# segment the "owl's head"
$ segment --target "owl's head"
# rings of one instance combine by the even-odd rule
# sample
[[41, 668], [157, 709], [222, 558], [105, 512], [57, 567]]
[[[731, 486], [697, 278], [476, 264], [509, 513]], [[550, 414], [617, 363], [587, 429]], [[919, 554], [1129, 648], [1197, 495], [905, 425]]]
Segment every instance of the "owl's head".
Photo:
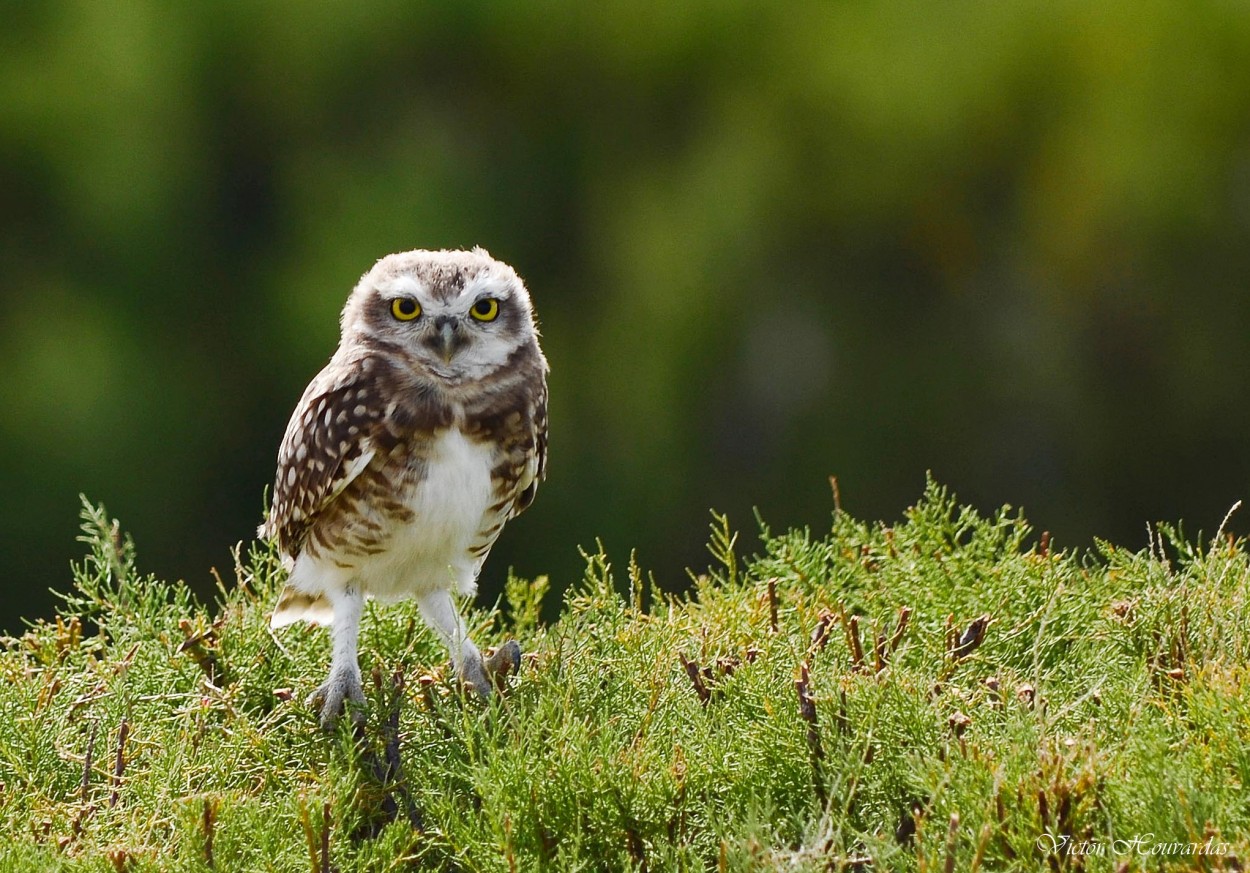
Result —
[[508, 364], [518, 349], [538, 349], [531, 301], [522, 281], [510, 266], [494, 259], [482, 248], [467, 251], [410, 251], [386, 256], [362, 277], [348, 300], [342, 314], [343, 345], [363, 344], [398, 353], [418, 370], [453, 384], [480, 379]]

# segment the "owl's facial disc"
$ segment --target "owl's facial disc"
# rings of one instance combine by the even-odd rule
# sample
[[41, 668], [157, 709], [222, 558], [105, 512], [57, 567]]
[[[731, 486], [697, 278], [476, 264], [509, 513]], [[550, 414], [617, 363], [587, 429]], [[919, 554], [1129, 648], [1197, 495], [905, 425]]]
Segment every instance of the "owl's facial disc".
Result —
[[448, 385], [463, 386], [485, 378], [507, 366], [519, 347], [536, 341], [529, 301], [523, 286], [511, 270], [496, 263], [453, 270], [440, 265], [436, 252], [414, 266], [394, 269], [386, 258], [363, 278], [344, 310], [343, 322], [344, 336], [376, 341], [400, 349], [418, 377], [428, 377]]

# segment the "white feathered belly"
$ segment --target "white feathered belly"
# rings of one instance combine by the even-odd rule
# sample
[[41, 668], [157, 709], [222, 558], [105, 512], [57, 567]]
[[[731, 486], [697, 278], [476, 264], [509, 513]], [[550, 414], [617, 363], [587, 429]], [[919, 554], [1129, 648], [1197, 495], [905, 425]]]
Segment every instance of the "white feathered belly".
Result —
[[437, 436], [426, 461], [425, 476], [413, 489], [406, 505], [413, 511], [415, 520], [394, 531], [384, 552], [364, 559], [353, 575], [365, 594], [381, 600], [393, 600], [437, 589], [452, 589], [469, 596], [476, 590], [476, 575], [481, 562], [468, 554], [493, 498], [492, 477], [492, 451], [489, 445], [467, 439], [458, 429], [450, 429]]

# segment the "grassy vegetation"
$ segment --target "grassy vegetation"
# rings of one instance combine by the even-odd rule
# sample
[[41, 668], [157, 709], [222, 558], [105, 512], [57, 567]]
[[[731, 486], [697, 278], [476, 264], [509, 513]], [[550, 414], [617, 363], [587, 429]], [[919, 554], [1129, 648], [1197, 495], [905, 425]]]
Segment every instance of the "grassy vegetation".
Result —
[[[633, 564], [619, 571], [597, 553], [551, 623], [542, 621], [546, 581], [511, 580], [501, 608], [474, 612], [475, 637], [485, 645], [515, 635], [530, 654], [504, 698], [485, 705], [453, 690], [443, 672], [445, 653], [408, 605], [369, 609], [361, 642], [371, 704], [366, 728], [324, 734], [301, 699], [322, 679], [329, 657], [326, 633], [293, 628], [272, 634], [265, 621], [278, 584], [275, 556], [254, 545], [212, 609], [195, 602], [185, 588], [138, 575], [131, 546], [101, 509], [86, 509], [86, 556], [57, 621], [38, 624], [0, 651], [0, 870], [404, 870], [414, 861], [447, 870], [760, 869], [1020, 870], [1237, 869], [1250, 858], [1250, 560], [1245, 543], [1219, 534], [1200, 545], [1161, 527], [1149, 551], [1133, 552], [1100, 543], [1093, 554], [1056, 550], [1011, 511], [982, 518], [933, 485], [898, 525], [865, 524], [837, 511], [830, 531], [763, 532], [758, 545], [746, 545], [718, 520], [710, 543], [716, 564], [685, 597], [667, 595]], [[1046, 835], [1072, 837], [1068, 853], [1046, 851]]]

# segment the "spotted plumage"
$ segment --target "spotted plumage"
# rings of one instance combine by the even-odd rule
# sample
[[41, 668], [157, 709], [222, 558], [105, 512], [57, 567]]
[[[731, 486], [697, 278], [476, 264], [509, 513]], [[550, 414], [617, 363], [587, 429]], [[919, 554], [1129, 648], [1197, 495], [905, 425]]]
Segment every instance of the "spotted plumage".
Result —
[[[362, 701], [356, 646], [362, 598], [416, 598], [422, 615], [448, 646], [459, 677], [485, 695], [491, 691], [482, 657], [468, 636], [450, 594], [472, 595], [480, 568], [506, 522], [528, 508], [545, 473], [547, 447], [546, 362], [540, 350], [529, 295], [514, 271], [479, 248], [469, 252], [407, 252], [382, 258], [359, 282], [343, 309], [340, 348], [304, 392], [281, 443], [271, 511], [259, 533], [277, 543], [290, 574], [271, 619], [275, 627], [302, 619], [331, 625], [334, 647], [330, 677], [313, 696], [325, 723], [332, 723], [346, 701]], [[509, 663], [520, 657], [515, 642], [505, 652]]]

